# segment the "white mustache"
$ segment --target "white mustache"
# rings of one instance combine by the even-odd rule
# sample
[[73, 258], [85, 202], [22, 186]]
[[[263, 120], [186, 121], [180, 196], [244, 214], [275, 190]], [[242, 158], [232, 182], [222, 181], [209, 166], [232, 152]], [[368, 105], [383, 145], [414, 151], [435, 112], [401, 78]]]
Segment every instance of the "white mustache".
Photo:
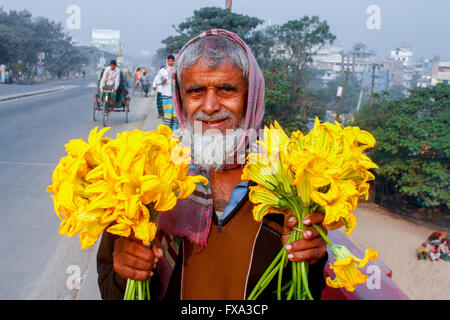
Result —
[[232, 118], [232, 113], [229, 111], [225, 111], [224, 113], [220, 114], [215, 114], [209, 115], [203, 112], [204, 111], [199, 111], [193, 116], [194, 120], [202, 121], [206, 122], [221, 121], [226, 120]]

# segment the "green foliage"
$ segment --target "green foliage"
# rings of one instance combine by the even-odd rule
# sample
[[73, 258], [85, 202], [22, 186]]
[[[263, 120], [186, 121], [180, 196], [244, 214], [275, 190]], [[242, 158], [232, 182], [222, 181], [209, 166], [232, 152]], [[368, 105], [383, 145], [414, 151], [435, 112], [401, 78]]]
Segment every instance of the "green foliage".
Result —
[[[342, 106], [341, 114], [347, 114], [354, 113], [357, 107], [360, 95], [361, 85], [361, 81], [357, 78], [355, 74], [350, 72], [348, 77], [347, 86], [344, 93], [344, 98]], [[328, 82], [324, 91], [326, 97], [324, 97], [328, 107], [327, 110], [336, 110], [339, 103], [339, 97], [336, 96], [337, 92], [339, 86], [343, 86], [344, 83], [345, 73], [341, 73], [335, 80]]]
[[257, 26], [263, 22], [262, 20], [257, 18], [232, 12], [228, 9], [223, 9], [216, 7], [206, 7], [194, 11], [194, 15], [178, 25], [177, 27], [173, 26], [179, 35], [168, 37], [161, 42], [166, 45], [167, 52], [178, 52], [185, 43], [192, 38], [209, 29], [218, 28], [225, 29], [234, 32], [250, 45], [254, 42], [251, 40], [252, 32]]
[[317, 16], [310, 17], [306, 16], [296, 20], [291, 20], [282, 25], [269, 27], [264, 32], [265, 38], [270, 39], [272, 45], [269, 52], [262, 52], [262, 56], [258, 56], [265, 74], [268, 88], [266, 92], [266, 110], [265, 121], [276, 119], [288, 131], [299, 129], [306, 131], [306, 123], [309, 117], [316, 115], [325, 115], [324, 102], [319, 91], [307, 90], [305, 81], [311, 72], [309, 68], [312, 58], [323, 45], [334, 42], [335, 37], [330, 31], [326, 22], [321, 22]]
[[450, 208], [449, 181], [450, 139], [448, 119], [450, 118], [450, 85], [441, 84], [434, 87], [410, 90], [410, 96], [401, 100], [393, 101], [386, 100], [371, 106], [365, 105], [355, 117], [355, 123], [361, 128], [370, 132], [375, 136], [377, 143], [370, 155], [379, 166], [376, 170], [377, 175], [382, 176], [395, 185], [397, 191], [406, 196], [414, 197], [419, 205], [430, 208], [444, 206]]
[[14, 69], [18, 61], [22, 62], [17, 66], [26, 74], [30, 74], [36, 62], [38, 52], [45, 52], [46, 56], [45, 61], [47, 70], [55, 74], [62, 74], [67, 71], [77, 70], [81, 64], [87, 62], [84, 53], [83, 48], [75, 47], [72, 43], [71, 37], [64, 33], [62, 24], [54, 22], [42, 17], [33, 18], [30, 12], [26, 10], [20, 11], [16, 11], [12, 10], [7, 12], [0, 8], [0, 62], [5, 64], [10, 68]]

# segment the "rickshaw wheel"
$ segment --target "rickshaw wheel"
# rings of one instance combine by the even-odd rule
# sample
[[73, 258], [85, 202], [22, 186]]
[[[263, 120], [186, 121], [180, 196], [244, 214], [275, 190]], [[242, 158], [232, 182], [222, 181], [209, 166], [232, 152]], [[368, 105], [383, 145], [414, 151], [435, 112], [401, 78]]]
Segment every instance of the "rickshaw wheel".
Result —
[[126, 114], [126, 123], [128, 123], [128, 116], [130, 109], [129, 105], [130, 101], [130, 99], [128, 96], [125, 101], [125, 105], [124, 106]]
[[93, 120], [96, 121], [97, 121], [97, 111], [98, 113], [100, 109], [98, 103], [98, 99], [96, 99], [93, 104]]
[[103, 110], [103, 126], [105, 127], [107, 126], [108, 116], [110, 105], [109, 107], [109, 102], [105, 102], [105, 104]]

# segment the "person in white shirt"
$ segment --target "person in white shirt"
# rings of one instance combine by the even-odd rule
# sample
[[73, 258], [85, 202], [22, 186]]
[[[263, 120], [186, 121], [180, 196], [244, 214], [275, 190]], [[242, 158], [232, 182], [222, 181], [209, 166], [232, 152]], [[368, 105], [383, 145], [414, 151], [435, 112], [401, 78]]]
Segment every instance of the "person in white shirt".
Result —
[[120, 83], [120, 70], [117, 66], [116, 60], [112, 60], [110, 64], [110, 66], [106, 67], [106, 68], [103, 74], [100, 84], [100, 89], [104, 89], [102, 88], [106, 85], [113, 87], [116, 92], [118, 88]]
[[[153, 90], [156, 91], [156, 101], [158, 113], [158, 119], [162, 119], [164, 116], [164, 114], [162, 102], [162, 86], [156, 84], [156, 76], [152, 84], [152, 86]], [[165, 68], [162, 65], [160, 69]]]
[[173, 130], [177, 130], [179, 127], [178, 121], [173, 102], [172, 95], [172, 75], [174, 70], [174, 66], [175, 58], [173, 55], [168, 55], [166, 65], [163, 69], [162, 67], [157, 74], [153, 83], [154, 91], [157, 86], [161, 86], [161, 92], [163, 109], [164, 115], [163, 124], [167, 125]]

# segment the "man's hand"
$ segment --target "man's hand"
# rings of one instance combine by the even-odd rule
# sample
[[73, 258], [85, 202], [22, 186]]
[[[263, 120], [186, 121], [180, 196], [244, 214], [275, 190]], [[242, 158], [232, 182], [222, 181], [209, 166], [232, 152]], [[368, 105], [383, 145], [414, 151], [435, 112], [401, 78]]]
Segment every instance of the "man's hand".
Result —
[[288, 259], [293, 262], [308, 261], [310, 265], [316, 262], [326, 254], [326, 243], [315, 228], [311, 225], [315, 224], [321, 227], [325, 234], [327, 234], [327, 229], [321, 225], [324, 219], [324, 213], [315, 212], [306, 216], [303, 220], [303, 224], [310, 227], [302, 231], [303, 239], [286, 243], [293, 228], [296, 227], [298, 222], [296, 216], [287, 216], [285, 219], [284, 228], [282, 238], [282, 242], [288, 253]]
[[114, 244], [113, 261], [113, 269], [118, 275], [124, 279], [129, 279], [141, 281], [149, 279], [153, 274], [153, 270], [156, 266], [156, 264], [162, 256], [163, 254], [160, 243], [156, 241], [150, 249], [139, 240], [131, 237], [127, 238], [120, 237], [119, 239], [115, 240]]

